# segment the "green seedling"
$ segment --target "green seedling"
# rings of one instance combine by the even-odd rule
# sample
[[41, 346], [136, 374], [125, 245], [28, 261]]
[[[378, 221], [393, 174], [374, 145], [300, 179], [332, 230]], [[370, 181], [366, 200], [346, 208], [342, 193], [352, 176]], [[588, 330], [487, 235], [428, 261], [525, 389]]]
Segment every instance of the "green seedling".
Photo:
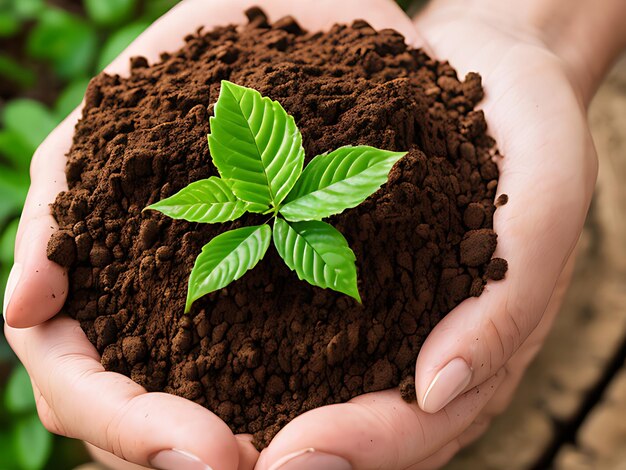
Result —
[[228, 231], [214, 238], [202, 250], [190, 275], [186, 307], [187, 313], [195, 301], [207, 294], [225, 287], [241, 277], [264, 257], [272, 240], [279, 255], [300, 279], [322, 288], [328, 288], [348, 295], [361, 302], [357, 284], [356, 258], [343, 235], [323, 219], [359, 205], [385, 183], [392, 167], [407, 152], [393, 152], [366, 146], [347, 146], [316, 157], [303, 169], [305, 153], [302, 144], [302, 136], [293, 118], [276, 102], [251, 89], [223, 80], [219, 98], [215, 106], [215, 116], [210, 119], [211, 132], [208, 139], [211, 156], [220, 176], [194, 182], [176, 194], [146, 208], [158, 211], [172, 218], [203, 223], [222, 223], [235, 220], [247, 212], [266, 214], [269, 218], [268, 223]]

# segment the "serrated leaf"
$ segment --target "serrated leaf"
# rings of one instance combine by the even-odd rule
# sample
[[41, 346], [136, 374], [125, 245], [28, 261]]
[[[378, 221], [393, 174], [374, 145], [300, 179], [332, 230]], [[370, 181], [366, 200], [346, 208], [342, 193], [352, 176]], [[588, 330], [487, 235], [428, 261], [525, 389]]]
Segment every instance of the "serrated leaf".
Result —
[[239, 198], [248, 202], [277, 207], [288, 194], [301, 174], [304, 160], [304, 152], [301, 135], [292, 116], [288, 115], [279, 103], [262, 96], [255, 90], [239, 86], [223, 80], [220, 96], [215, 107], [215, 116], [211, 118], [211, 133], [208, 138], [212, 158], [222, 177], [229, 181], [234, 192]]
[[395, 163], [407, 153], [405, 152], [393, 152], [366, 146], [346, 146], [327, 154], [315, 157], [304, 170], [300, 178], [280, 209], [280, 213], [289, 221], [318, 220], [337, 214], [359, 205], [375, 192], [387, 181], [389, 172]]
[[15, 451], [20, 464], [20, 468], [27, 470], [38, 470], [44, 467], [50, 456], [52, 449], [52, 435], [44, 428], [36, 413], [19, 420], [13, 430], [13, 435]]
[[201, 254], [197, 258], [189, 280], [188, 294], [185, 312], [189, 311], [194, 302], [205, 295], [225, 287], [232, 282], [240, 278], [249, 270], [253, 268], [263, 257], [268, 249], [271, 238], [271, 229], [267, 224], [258, 226], [246, 227], [226, 232], [216, 237], [203, 247]]
[[308, 282], [313, 285], [334, 290], [348, 295], [361, 302], [357, 285], [356, 258], [343, 235], [329, 224], [320, 221], [288, 222], [276, 217], [273, 232], [274, 244], [278, 252], [289, 268], [295, 271], [299, 278]]
[[245, 213], [249, 204], [238, 199], [233, 193], [229, 185], [222, 179], [215, 177], [194, 182], [172, 196], [145, 208], [158, 211], [174, 219], [186, 220], [190, 222], [211, 223], [220, 223], [235, 220]]

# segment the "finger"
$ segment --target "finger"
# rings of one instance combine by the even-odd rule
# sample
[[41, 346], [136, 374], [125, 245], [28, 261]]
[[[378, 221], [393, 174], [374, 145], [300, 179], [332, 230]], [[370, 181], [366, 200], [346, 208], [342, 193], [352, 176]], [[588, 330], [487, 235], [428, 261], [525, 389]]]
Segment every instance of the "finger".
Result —
[[[436, 414], [426, 414], [415, 405], [403, 401], [396, 389], [364, 395], [356, 398], [347, 403], [323, 407], [308, 412], [292, 421], [276, 436], [267, 449], [262, 452], [256, 470], [280, 470], [324, 468], [332, 469], [349, 468], [360, 470], [374, 469], [399, 470], [415, 465], [424, 460], [451, 441], [470, 425], [483, 407], [493, 395], [501, 380], [501, 375], [496, 375], [484, 384], [462, 395], [445, 409]], [[331, 467], [330, 461], [336, 462], [335, 467]]]
[[507, 363], [505, 367], [506, 377], [495, 395], [484, 408], [481, 414], [481, 419], [489, 420], [501, 414], [509, 405], [526, 369], [538, 353], [546, 339], [560, 310], [574, 271], [575, 261], [575, 252], [569, 259], [558, 281], [545, 313], [535, 329]]
[[[141, 470], [146, 468], [123, 460], [110, 453], [89, 444], [87, 444], [88, 451], [95, 460], [105, 465], [107, 468], [117, 470]], [[251, 444], [251, 436], [242, 437], [236, 436], [239, 447], [240, 455], [240, 460], [238, 470], [252, 470], [258, 458], [258, 453]]]
[[161, 393], [146, 393], [145, 389], [120, 374], [105, 372], [99, 361], [98, 353], [89, 342], [77, 322], [61, 317], [29, 329], [16, 329], [6, 326], [5, 331], [8, 341], [27, 369], [41, 394], [42, 400], [38, 401], [43, 422], [51, 431], [86, 441], [122, 459], [139, 465], [167, 469], [195, 469], [234, 470], [238, 468], [238, 443], [225, 423], [203, 407], [180, 397]]
[[[505, 157], [498, 162], [500, 169], [499, 192], [508, 194], [509, 202], [494, 213], [494, 228], [498, 234], [498, 248], [495, 254], [508, 260], [509, 270], [504, 281], [488, 286], [480, 297], [466, 300], [441, 321], [429, 335], [417, 359], [416, 388], [420, 405], [425, 411], [436, 412], [459, 393], [483, 381], [502, 367], [538, 324], [554, 291], [556, 282], [581, 232], [593, 189], [596, 171], [595, 154], [579, 100], [553, 57], [537, 52], [537, 47], [522, 47], [520, 41], [494, 40], [485, 27], [473, 29], [471, 21], [453, 22], [460, 32], [436, 20], [431, 22], [428, 12], [417, 23], [438, 56], [450, 58], [452, 64], [464, 71], [474, 69], [484, 74], [487, 97], [484, 107], [490, 129]], [[462, 40], [471, 33], [472, 41]]]

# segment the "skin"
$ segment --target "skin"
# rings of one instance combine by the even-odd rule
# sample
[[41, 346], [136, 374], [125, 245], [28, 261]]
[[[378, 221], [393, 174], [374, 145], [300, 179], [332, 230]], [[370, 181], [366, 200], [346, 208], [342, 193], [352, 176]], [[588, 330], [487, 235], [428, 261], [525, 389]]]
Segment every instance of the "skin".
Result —
[[[273, 0], [262, 3], [271, 20], [290, 13], [308, 30], [327, 29], [331, 24], [363, 18], [377, 28], [393, 27], [405, 35], [411, 45], [425, 47], [436, 57], [448, 58], [461, 76], [472, 69], [481, 72], [486, 90], [483, 108], [492, 134], [505, 158], [498, 162], [501, 173], [498, 191], [509, 195], [509, 202], [495, 213], [494, 226], [500, 238], [496, 255], [510, 261], [506, 280], [488, 285], [483, 296], [466, 300], [437, 325], [428, 338], [417, 360], [416, 384], [418, 403], [406, 404], [396, 389], [364, 395], [345, 403], [311, 410], [286, 426], [260, 456], [250, 443], [250, 436], [236, 436], [211, 412], [182, 398], [160, 393], [148, 393], [125, 376], [102, 370], [98, 354], [75, 321], [56, 315], [63, 305], [67, 288], [67, 274], [46, 258], [46, 244], [56, 225], [47, 207], [65, 187], [64, 166], [79, 111], [72, 114], [36, 151], [31, 169], [32, 185], [20, 224], [16, 247], [16, 264], [21, 272], [6, 312], [5, 335], [30, 373], [41, 420], [49, 431], [89, 442], [94, 455], [113, 469], [149, 467], [152, 455], [173, 448], [191, 453], [216, 470], [254, 469], [267, 470], [287, 455], [309, 448], [344, 458], [356, 469], [437, 469], [463, 447], [482, 434], [492, 418], [506, 407], [529, 362], [541, 347], [557, 313], [572, 271], [574, 250], [591, 200], [597, 169], [596, 157], [586, 121], [586, 106], [612, 55], [591, 54], [585, 61], [566, 44], [546, 37], [546, 4], [563, 9], [563, 0], [522, 2], [525, 15], [514, 15], [490, 0], [461, 3], [457, 0], [436, 1], [413, 23], [389, 0], [303, 1]], [[111, 65], [107, 72], [127, 74], [129, 57], [141, 54], [154, 61], [162, 50], [174, 50], [183, 45], [181, 37], [199, 28], [245, 21], [241, 12], [259, 0], [187, 0], [155, 24]], [[444, 409], [434, 410], [423, 402], [430, 383], [446, 363], [461, 357], [473, 370], [467, 386]], [[619, 0], [607, 0], [616, 10]]]

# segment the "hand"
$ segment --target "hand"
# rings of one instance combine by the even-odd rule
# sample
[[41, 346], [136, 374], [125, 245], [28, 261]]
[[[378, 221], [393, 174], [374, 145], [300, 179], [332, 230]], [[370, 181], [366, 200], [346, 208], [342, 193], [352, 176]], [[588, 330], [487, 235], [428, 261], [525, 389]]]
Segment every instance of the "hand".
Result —
[[[62, 317], [53, 318], [63, 305], [68, 288], [66, 272], [46, 258], [47, 241], [57, 227], [48, 209], [58, 193], [66, 189], [65, 156], [70, 146], [75, 124], [80, 114], [78, 109], [48, 137], [34, 156], [31, 173], [32, 185], [21, 221], [16, 246], [16, 262], [8, 288], [5, 333], [11, 345], [27, 368], [31, 376], [39, 413], [43, 423], [52, 432], [87, 441], [99, 458], [113, 468], [135, 468], [148, 465], [167, 469], [204, 468], [209, 464], [214, 470], [231, 469], [253, 469], [259, 455], [251, 445], [249, 436], [233, 436], [228, 427], [209, 411], [189, 401], [168, 394], [150, 393], [124, 376], [103, 370], [97, 352], [75, 321]], [[202, 25], [207, 28], [222, 24], [244, 21], [243, 11], [257, 1], [253, 0], [187, 0], [154, 25], [106, 70], [110, 73], [126, 74], [130, 56], [141, 55], [155, 61], [161, 51], [174, 50], [182, 45], [182, 38]], [[294, 3], [289, 0], [278, 0], [262, 4], [273, 19], [292, 13], [307, 29], [316, 30], [326, 28], [336, 22], [347, 22], [363, 16], [378, 28], [393, 27], [401, 29], [413, 43], [417, 44], [417, 37], [408, 18], [392, 3], [374, 0], [337, 3], [329, 0]], [[396, 391], [371, 396], [384, 398], [387, 407], [397, 403], [411, 413], [418, 410], [402, 402]], [[469, 422], [472, 414], [463, 413], [455, 426], [459, 429]], [[444, 419], [427, 417], [434, 425]], [[333, 421], [341, 422], [341, 416], [333, 415]], [[477, 402], [476, 397], [468, 397], [467, 402]]]
[[[510, 194], [511, 202], [496, 213], [495, 227], [501, 237], [498, 255], [509, 259], [511, 269], [505, 282], [489, 286], [483, 297], [465, 302], [436, 328], [418, 360], [418, 396], [422, 407], [434, 412], [433, 397], [444, 403], [441, 384], [431, 388], [429, 401], [423, 402], [428, 383], [443, 364], [436, 355], [448, 340], [443, 330], [455, 339], [447, 359], [462, 357], [475, 369], [465, 392], [437, 413], [429, 414], [401, 400], [396, 390], [360, 396], [349, 403], [316, 409], [294, 420], [277, 436], [255, 466], [265, 470], [297, 454], [300, 460], [291, 459], [292, 468], [305, 468], [304, 460], [313, 468], [347, 468], [378, 468], [393, 469], [437, 467], [484, 429], [487, 417], [507, 400], [544, 330], [536, 329], [521, 349], [517, 349], [536, 324], [549, 326], [552, 315], [541, 316], [582, 225], [595, 173], [595, 165], [584, 119], [584, 111], [557, 60], [548, 51], [490, 28], [487, 21], [466, 21], [458, 14], [440, 25], [449, 33], [455, 22], [479, 33], [480, 38], [495, 48], [494, 57], [463, 55], [461, 49], [444, 49], [425, 25], [423, 31], [433, 43], [433, 50], [464, 71], [472, 69], [484, 74], [488, 95], [485, 105], [490, 125], [504, 155], [500, 191]], [[53, 431], [83, 439], [130, 462], [145, 465], [161, 450], [178, 449], [194, 454], [215, 469], [252, 468], [258, 456], [244, 435], [236, 438], [212, 413], [190, 402], [169, 395], [149, 394], [125, 377], [103, 371], [97, 354], [74, 320], [58, 318], [28, 330], [6, 329], [7, 336], [32, 376], [42, 421]], [[72, 116], [41, 146], [33, 162], [32, 183], [18, 238], [12, 294], [6, 320], [14, 327], [30, 326], [47, 320], [61, 308], [68, 285], [63, 272], [45, 258], [45, 245], [55, 226], [47, 206], [65, 186], [64, 164], [77, 114]], [[218, 24], [243, 21], [241, 11], [255, 1], [226, 1], [188, 0], [156, 24], [112, 65], [111, 71], [124, 73], [130, 55], [144, 55], [153, 60], [160, 51], [177, 49], [183, 36], [202, 24], [209, 28]], [[282, 0], [262, 4], [273, 19], [292, 13], [307, 29], [321, 29], [332, 23], [365, 17], [376, 28], [393, 27], [406, 35], [409, 42], [420, 46], [419, 38], [405, 16], [387, 0], [294, 2]], [[511, 68], [495, 66], [506, 58], [513, 65], [516, 57], [547, 69], [535, 71], [549, 81], [536, 91]], [[544, 204], [556, 187], [562, 196], [550, 208]], [[572, 122], [562, 126], [554, 119], [563, 111]], [[520, 331], [510, 329], [512, 311], [520, 321]], [[552, 125], [552, 133], [544, 137], [540, 121]], [[500, 355], [493, 346], [500, 345], [498, 334], [507, 335], [517, 332], [510, 338], [504, 336]], [[565, 138], [572, 135], [583, 140], [583, 149]], [[568, 153], [570, 164], [559, 169], [560, 157]], [[541, 203], [534, 212], [526, 209], [525, 203]], [[493, 361], [477, 366], [491, 350]], [[482, 45], [462, 40], [465, 50]], [[556, 311], [558, 295], [554, 295], [550, 311]], [[534, 111], [535, 102], [545, 107], [540, 113]], [[526, 275], [542, 281], [537, 287]], [[479, 335], [466, 336], [471, 329]], [[114, 468], [124, 468], [119, 460]], [[556, 173], [547, 179], [546, 171]]]
[[[487, 96], [481, 105], [502, 154], [498, 192], [509, 196], [509, 202], [495, 212], [494, 227], [499, 236], [496, 255], [510, 262], [506, 280], [488, 285], [481, 297], [466, 300], [441, 321], [429, 335], [417, 361], [416, 385], [419, 408], [402, 402], [393, 390], [359, 397], [346, 404], [316, 409], [298, 418], [286, 426], [262, 454], [256, 468], [266, 470], [289, 455], [301, 458], [283, 469], [309, 468], [302, 463], [307, 459], [312, 463], [315, 453], [301, 453], [309, 447], [348, 460], [354, 469], [434, 469], [446, 463], [459, 449], [483, 434], [492, 417], [504, 410], [530, 361], [541, 347], [557, 313], [572, 273], [574, 249], [588, 210], [596, 178], [597, 162], [586, 119], [586, 105], [595, 84], [582, 79], [582, 73], [563, 57], [572, 57], [566, 51], [548, 46], [541, 31], [517, 19], [512, 11], [477, 2], [453, 0], [433, 2], [414, 22], [428, 49], [435, 58], [449, 60], [462, 76], [471, 70], [481, 73]], [[310, 463], [310, 468], [332, 468], [328, 465]], [[351, 468], [337, 460], [336, 469]]]

